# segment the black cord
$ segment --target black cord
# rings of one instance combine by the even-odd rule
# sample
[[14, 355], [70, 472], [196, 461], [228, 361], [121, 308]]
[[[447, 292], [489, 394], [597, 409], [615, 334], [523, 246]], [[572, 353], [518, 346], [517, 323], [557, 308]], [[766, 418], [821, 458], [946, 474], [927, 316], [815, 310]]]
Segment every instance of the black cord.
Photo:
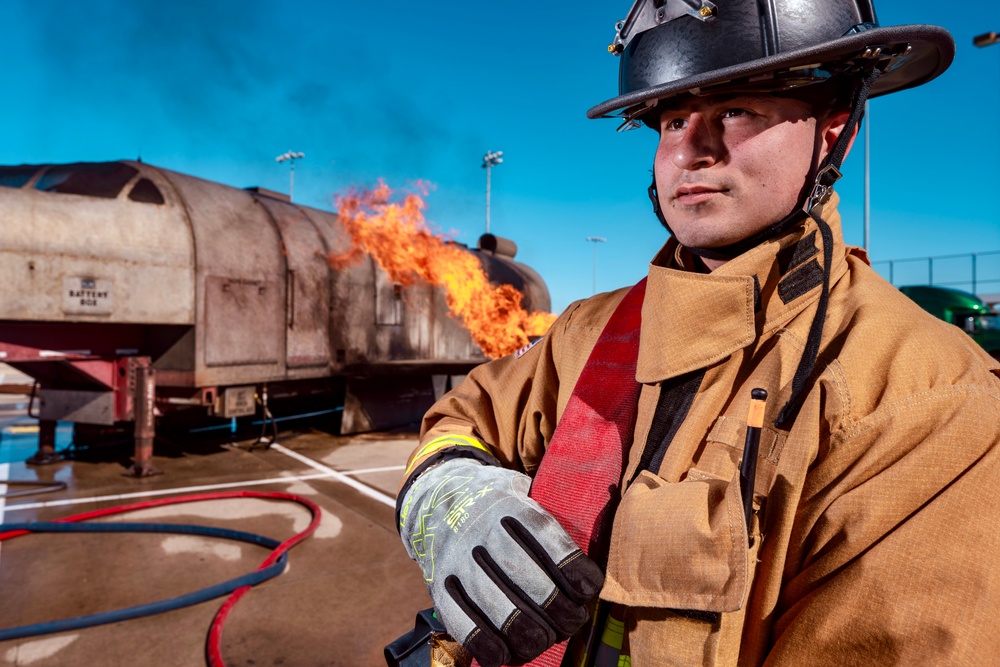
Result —
[[822, 288], [816, 312], [812, 321], [806, 343], [792, 382], [791, 396], [779, 413], [774, 424], [782, 429], [789, 428], [799, 411], [805, 386], [814, 369], [818, 354], [829, 301], [829, 285], [833, 251], [833, 234], [828, 224], [817, 212], [812, 215], [820, 230], [823, 246], [823, 258], [824, 264]]
[[31, 418], [36, 419], [40, 419], [39, 415], [32, 412], [32, 410], [39, 386], [37, 379], [33, 383], [31, 393], [29, 397], [29, 401], [27, 407], [27, 415]]
[[[262, 425], [260, 434], [254, 442], [249, 445], [249, 449], [262, 448], [266, 449], [277, 442], [278, 433], [277, 424], [268, 406], [268, 399], [267, 386], [263, 385], [261, 394], [257, 395], [257, 401], [262, 409]], [[269, 424], [271, 428], [271, 437], [267, 438], [267, 433]]]

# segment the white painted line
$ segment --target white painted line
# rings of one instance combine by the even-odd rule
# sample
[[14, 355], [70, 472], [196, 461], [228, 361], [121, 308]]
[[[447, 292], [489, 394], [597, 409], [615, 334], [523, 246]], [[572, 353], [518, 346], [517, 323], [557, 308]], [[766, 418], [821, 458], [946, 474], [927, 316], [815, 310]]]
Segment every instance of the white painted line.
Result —
[[[7, 491], [8, 485], [0, 483], [0, 524], [2, 524], [4, 520], [5, 508], [5, 499], [3, 496]], [[10, 463], [2, 463], [0, 466], [0, 481], [7, 480], [9, 471]]]
[[372, 468], [342, 471], [342, 474], [353, 476], [364, 474], [383, 472], [400, 471], [405, 470], [405, 466], [401, 465], [396, 466], [388, 466]]
[[155, 490], [140, 492], [92, 497], [75, 498], [42, 502], [9, 505], [5, 508], [8, 513], [13, 511], [92, 503], [127, 500], [155, 496], [192, 493], [209, 491], [221, 489], [284, 483], [284, 482], [305, 481], [330, 477], [329, 474], [314, 474], [291, 476], [206, 485]]
[[[378, 501], [395, 507], [395, 499], [350, 478], [355, 475], [382, 472], [404, 470], [406, 466], [389, 466], [340, 472], [298, 454], [280, 445], [274, 444], [270, 446], [316, 469], [318, 473], [225, 483], [174, 488], [102, 496], [73, 498], [41, 502], [23, 503], [5, 506], [4, 499], [0, 497], [0, 522], [2, 524], [5, 512], [9, 512], [93, 503], [123, 501], [156, 496], [205, 492], [216, 490], [330, 478], [344, 482]], [[0, 479], [6, 479], [10, 464], [0, 464]], [[0, 483], [0, 494], [5, 492], [7, 486]]]
[[270, 449], [278, 451], [300, 462], [317, 470], [324, 472], [329, 476], [351, 487], [365, 495], [391, 507], [395, 508], [396, 502], [394, 498], [378, 491], [344, 474], [316, 461], [291, 450], [279, 444], [275, 443], [270, 445]]
[[7, 492], [7, 485], [3, 482], [7, 481], [7, 476], [9, 472], [10, 463], [0, 463], [0, 522], [2, 522], [5, 504], [5, 498], [1, 497]]

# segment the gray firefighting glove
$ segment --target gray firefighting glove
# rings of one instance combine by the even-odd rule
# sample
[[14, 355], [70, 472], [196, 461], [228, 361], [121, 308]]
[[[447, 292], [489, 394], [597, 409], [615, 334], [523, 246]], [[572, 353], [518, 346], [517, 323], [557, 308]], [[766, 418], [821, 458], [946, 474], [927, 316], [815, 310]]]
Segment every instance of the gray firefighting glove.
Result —
[[483, 667], [530, 661], [552, 645], [571, 636], [587, 619], [586, 603], [600, 590], [604, 578], [600, 568], [579, 549], [556, 520], [528, 495], [531, 479], [526, 475], [463, 457], [442, 462], [419, 475], [402, 498], [400, 508], [400, 532], [409, 555], [419, 564], [443, 624], [454, 638], [465, 646]]

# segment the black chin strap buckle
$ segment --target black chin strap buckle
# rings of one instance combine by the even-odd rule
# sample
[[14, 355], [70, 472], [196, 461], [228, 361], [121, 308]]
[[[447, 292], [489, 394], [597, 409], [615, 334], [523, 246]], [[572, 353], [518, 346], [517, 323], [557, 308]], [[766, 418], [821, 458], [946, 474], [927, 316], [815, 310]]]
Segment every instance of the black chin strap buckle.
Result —
[[804, 209], [807, 213], [811, 211], [816, 207], [824, 204], [828, 202], [833, 192], [833, 185], [843, 176], [838, 168], [832, 164], [828, 164], [818, 172], [813, 189], [807, 201]]

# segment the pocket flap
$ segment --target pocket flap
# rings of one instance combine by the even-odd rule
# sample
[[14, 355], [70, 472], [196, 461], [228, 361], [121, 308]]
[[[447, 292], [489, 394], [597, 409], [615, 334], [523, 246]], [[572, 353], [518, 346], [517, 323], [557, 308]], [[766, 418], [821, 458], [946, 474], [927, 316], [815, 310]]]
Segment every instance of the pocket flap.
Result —
[[748, 581], [748, 537], [740, 495], [738, 474], [730, 481], [693, 469], [682, 482], [670, 483], [644, 470], [627, 490], [616, 513], [611, 539], [605, 585], [600, 597], [628, 606], [720, 612], [729, 612], [741, 609]]

